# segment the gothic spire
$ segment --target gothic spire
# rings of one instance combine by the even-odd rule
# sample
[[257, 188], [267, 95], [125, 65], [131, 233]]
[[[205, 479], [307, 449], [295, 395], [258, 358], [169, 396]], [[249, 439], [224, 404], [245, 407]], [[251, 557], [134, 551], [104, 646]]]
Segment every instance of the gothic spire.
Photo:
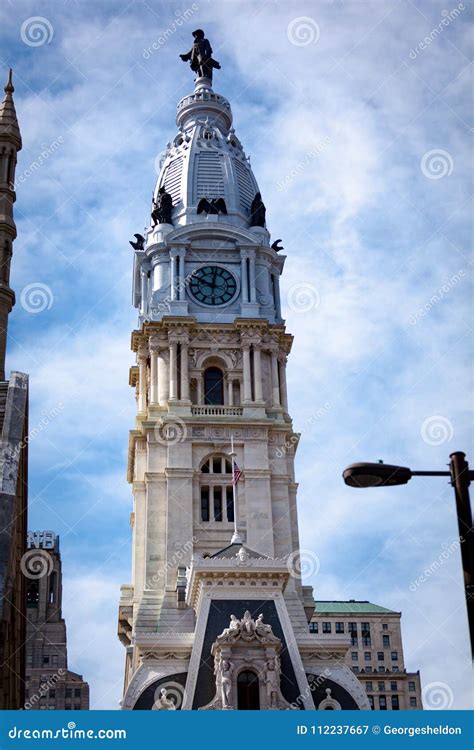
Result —
[[13, 99], [14, 86], [12, 80], [12, 69], [10, 68], [7, 82], [4, 88], [5, 95], [0, 107], [0, 138], [3, 140], [10, 140], [15, 146], [17, 150], [20, 150], [22, 145], [20, 131]]

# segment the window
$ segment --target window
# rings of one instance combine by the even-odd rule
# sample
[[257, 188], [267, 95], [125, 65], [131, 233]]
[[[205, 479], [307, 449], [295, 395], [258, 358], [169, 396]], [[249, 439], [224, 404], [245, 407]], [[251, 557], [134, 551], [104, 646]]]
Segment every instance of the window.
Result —
[[384, 661], [384, 652], [377, 652], [377, 657], [378, 661]]
[[370, 661], [371, 659], [371, 652], [364, 652], [364, 660], [366, 661]]
[[79, 688], [75, 688], [74, 693], [74, 695], [76, 698], [81, 697], [81, 689]]
[[357, 666], [353, 666], [352, 669], [353, 672], [355, 673], [359, 673], [359, 667]]
[[362, 639], [362, 645], [366, 647], [370, 647], [371, 645], [371, 638], [366, 636], [363, 636]]
[[318, 633], [318, 623], [316, 622], [310, 622], [309, 625], [309, 632], [312, 633]]
[[367, 666], [366, 665], [365, 670], [368, 673], [372, 673], [373, 669], [372, 670], [372, 666]]
[[398, 652], [396, 651], [392, 651], [391, 653], [391, 657], [392, 661], [398, 661]]
[[415, 707], [417, 706], [417, 701], [416, 697], [410, 697], [410, 706]]
[[201, 487], [201, 520], [204, 522], [208, 522], [210, 519], [209, 494], [209, 487]]
[[409, 681], [408, 684], [408, 688], [410, 692], [415, 692], [416, 690], [416, 686], [414, 681]]
[[385, 630], [389, 629], [388, 628], [388, 624], [387, 623], [383, 623], [382, 625], [382, 629]]
[[398, 687], [397, 686], [397, 682], [392, 681], [390, 684], [390, 687], [391, 691], [397, 691]]
[[335, 632], [338, 633], [344, 633], [344, 622], [336, 622], [335, 625]]
[[373, 689], [373, 685], [372, 681], [367, 681], [366, 684], [366, 692], [371, 692]]
[[53, 689], [49, 691], [49, 700], [51, 701], [55, 699], [56, 695], [56, 691]]
[[378, 690], [381, 691], [385, 691], [385, 683], [383, 681], [379, 681], [378, 684]]
[[352, 661], [357, 661], [358, 659], [358, 652], [352, 651], [351, 654]]
[[358, 645], [357, 632], [357, 623], [353, 622], [349, 622], [348, 625], [348, 632], [350, 633], [351, 637], [351, 644], [352, 646], [356, 646]]
[[331, 623], [329, 622], [323, 622], [322, 625], [322, 632], [325, 633], [331, 633]]
[[257, 674], [250, 670], [244, 670], [237, 676], [237, 704], [238, 710], [260, 710], [259, 687], [259, 680]]
[[390, 637], [387, 635], [383, 635], [383, 647], [385, 648], [389, 648], [390, 646]]
[[374, 702], [374, 696], [370, 695], [368, 695], [368, 699], [372, 710], [374, 710], [375, 707]]
[[366, 622], [362, 622], [361, 625], [361, 631], [363, 636], [365, 635], [370, 636], [370, 623]]
[[39, 582], [36, 580], [29, 580], [27, 583], [27, 589], [26, 593], [27, 603], [27, 607], [36, 608], [38, 607], [39, 597]]
[[66, 688], [65, 695], [66, 698], [71, 698], [72, 696], [72, 689], [70, 688]]
[[47, 656], [43, 656], [43, 664], [44, 666], [49, 665], [50, 661], [50, 658], [48, 654]]
[[204, 403], [207, 405], [223, 405], [224, 401], [224, 384], [222, 371], [216, 367], [208, 367], [204, 373]]
[[234, 509], [233, 490], [232, 486], [226, 486], [226, 505], [227, 521], [234, 523]]
[[398, 695], [393, 695], [392, 694], [391, 699], [392, 710], [399, 710], [399, 699]]
[[213, 490], [214, 517], [214, 521], [218, 522], [222, 522], [222, 487], [214, 487]]
[[387, 705], [386, 696], [382, 695], [380, 695], [379, 698], [379, 709], [382, 710], [387, 710]]
[[385, 667], [383, 666], [379, 666], [378, 668], [378, 672], [380, 673], [384, 673], [385, 671]]
[[51, 664], [53, 667], [57, 667], [58, 665], [58, 655], [56, 654], [51, 656]]

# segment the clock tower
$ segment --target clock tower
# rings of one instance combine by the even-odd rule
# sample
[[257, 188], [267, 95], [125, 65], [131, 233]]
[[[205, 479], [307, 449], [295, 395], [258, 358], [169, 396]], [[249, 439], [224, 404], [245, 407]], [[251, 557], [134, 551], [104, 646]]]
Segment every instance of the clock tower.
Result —
[[369, 708], [365, 692], [343, 660], [351, 641], [348, 636], [311, 634], [308, 624], [314, 609], [311, 589], [301, 583], [294, 455], [297, 442], [288, 409], [286, 365], [292, 342], [281, 315], [280, 280], [286, 258], [266, 227], [264, 206], [255, 176], [235, 130], [229, 101], [212, 89], [212, 49], [199, 29], [191, 52], [182, 56], [197, 73], [194, 91], [177, 103], [177, 132], [163, 156], [154, 196], [151, 223], [142, 235], [134, 235], [133, 303], [138, 309], [138, 328], [131, 334], [137, 365], [131, 369], [130, 384], [136, 388], [137, 412], [135, 428], [130, 432], [128, 477], [133, 493], [132, 531], [133, 541], [132, 582], [122, 587], [119, 614], [119, 636], [126, 649], [123, 709], [313, 709], [328, 700], [343, 708]]

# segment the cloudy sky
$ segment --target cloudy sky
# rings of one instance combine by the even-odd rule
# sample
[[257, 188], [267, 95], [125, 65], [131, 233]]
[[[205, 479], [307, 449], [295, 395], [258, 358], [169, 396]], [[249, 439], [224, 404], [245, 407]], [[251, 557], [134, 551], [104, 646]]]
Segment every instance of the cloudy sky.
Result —
[[0, 7], [1, 71], [14, 67], [15, 100], [24, 142], [17, 170], [16, 239], [12, 278], [18, 301], [12, 313], [7, 368], [30, 372], [32, 427], [48, 422], [30, 446], [30, 528], [51, 528], [60, 534], [64, 573], [64, 611], [68, 625], [70, 666], [91, 682], [91, 708], [117, 708], [121, 696], [124, 652], [115, 635], [119, 585], [130, 580], [130, 490], [125, 478], [128, 431], [133, 425], [135, 402], [128, 380], [130, 332], [137, 322], [131, 303], [131, 250], [127, 240], [146, 225], [158, 156], [175, 133], [175, 103], [192, 89], [192, 74], [176, 55], [189, 49], [192, 29], [204, 27], [223, 69], [215, 75], [215, 89], [231, 100], [237, 133], [250, 157], [267, 209], [267, 223], [274, 239], [281, 236], [288, 257], [282, 284], [283, 313], [295, 341], [289, 365], [290, 409], [302, 438], [297, 457], [301, 543], [309, 558], [309, 578], [319, 599], [367, 599], [402, 612], [406, 667], [420, 670], [425, 688], [440, 682], [446, 707], [469, 708], [469, 648], [453, 492], [445, 478], [415, 479], [406, 487], [362, 491], [344, 487], [340, 472], [350, 461], [382, 459], [419, 469], [443, 469], [453, 450], [465, 450], [474, 462], [470, 417], [472, 310], [470, 306], [470, 155], [467, 144], [472, 115], [469, 93], [469, 32], [473, 30], [469, 4], [431, 0], [330, 0], [315, 2], [160, 2], [137, 0], [8, 1]]

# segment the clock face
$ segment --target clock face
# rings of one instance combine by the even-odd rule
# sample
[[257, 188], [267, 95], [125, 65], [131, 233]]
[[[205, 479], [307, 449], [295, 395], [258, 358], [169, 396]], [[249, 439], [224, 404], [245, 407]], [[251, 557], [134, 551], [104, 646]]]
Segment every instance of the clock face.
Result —
[[190, 285], [190, 290], [194, 297], [197, 301], [207, 305], [221, 305], [230, 301], [235, 295], [237, 288], [237, 284], [234, 276], [226, 269], [219, 266], [206, 266], [200, 268], [194, 272]]

